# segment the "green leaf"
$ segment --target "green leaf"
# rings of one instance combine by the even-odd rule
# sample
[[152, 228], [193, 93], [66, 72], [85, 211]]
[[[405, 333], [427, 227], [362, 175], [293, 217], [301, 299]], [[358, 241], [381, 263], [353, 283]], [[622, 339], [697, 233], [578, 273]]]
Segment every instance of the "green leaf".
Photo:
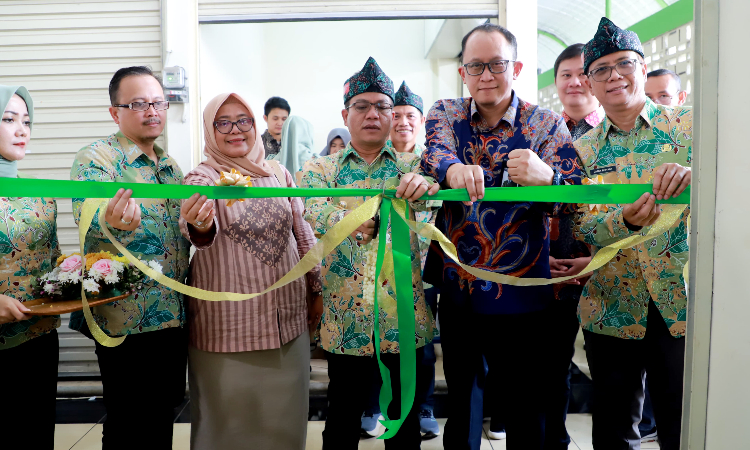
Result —
[[384, 334], [384, 340], [386, 340], [394, 342], [398, 342], [399, 340], [399, 334], [398, 329], [388, 329]]
[[14, 274], [14, 276], [22, 276], [22, 277], [30, 275], [29, 274], [29, 273], [25, 267], [21, 267], [20, 270], [16, 271]]
[[654, 136], [658, 142], [652, 142], [655, 148], [656, 149], [650, 153], [655, 155], [656, 154], [661, 153], [662, 149], [661, 150], [661, 145], [666, 144], [672, 144], [673, 140], [669, 134], [663, 130], [657, 127], [653, 127], [652, 129]]
[[688, 309], [684, 308], [680, 310], [677, 317], [677, 321], [686, 321], [687, 319], [687, 310]]
[[627, 165], [622, 168], [621, 172], [625, 174], [628, 179], [630, 179], [632, 175], [632, 167], [631, 165]]
[[6, 234], [1, 231], [0, 232], [0, 254], [7, 254], [11, 253], [14, 249], [12, 243]]
[[613, 145], [611, 148], [613, 154], [615, 158], [618, 158], [626, 156], [631, 152], [628, 148], [618, 145]]
[[636, 322], [632, 315], [628, 313], [621, 313], [607, 318], [602, 321], [603, 325], [607, 327], [611, 327], [620, 328], [636, 324]]
[[363, 171], [359, 169], [354, 169], [349, 165], [345, 165], [339, 172], [336, 178], [336, 182], [340, 185], [350, 185], [357, 181], [363, 181], [367, 179], [367, 174]]
[[168, 310], [158, 310], [159, 302], [155, 302], [150, 306], [149, 306], [139, 324], [140, 326], [145, 327], [155, 327], [163, 323], [169, 322], [175, 318], [174, 314]]
[[148, 229], [145, 229], [145, 237], [134, 241], [127, 245], [127, 250], [134, 253], [140, 253], [146, 255], [163, 254], [164, 247], [159, 237]]
[[671, 328], [671, 327], [675, 322], [675, 320], [668, 318], [664, 318], [664, 320], [667, 326], [667, 328]]

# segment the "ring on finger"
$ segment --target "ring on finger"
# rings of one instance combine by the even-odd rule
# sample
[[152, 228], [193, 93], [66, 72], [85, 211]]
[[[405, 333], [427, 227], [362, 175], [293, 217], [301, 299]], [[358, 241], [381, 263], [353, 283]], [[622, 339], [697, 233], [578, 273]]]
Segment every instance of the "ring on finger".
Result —
[[357, 232], [356, 236], [355, 234], [355, 238], [357, 241], [361, 241], [364, 240], [364, 236], [362, 232]]
[[125, 225], [130, 225], [132, 221], [132, 218], [131, 221], [125, 221], [124, 218], [120, 218], [121, 222]]
[[196, 226], [201, 227], [203, 226], [203, 221], [196, 221], [195, 224]]

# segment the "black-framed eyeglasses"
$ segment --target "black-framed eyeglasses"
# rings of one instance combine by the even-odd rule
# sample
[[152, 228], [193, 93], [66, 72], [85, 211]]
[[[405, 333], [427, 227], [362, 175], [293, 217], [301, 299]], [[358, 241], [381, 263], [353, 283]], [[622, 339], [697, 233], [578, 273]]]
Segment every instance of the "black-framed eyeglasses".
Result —
[[379, 102], [373, 103], [366, 101], [358, 101], [346, 107], [347, 111], [348, 110], [353, 107], [355, 111], [359, 113], [365, 113], [369, 111], [374, 106], [380, 114], [384, 116], [391, 113], [393, 106], [386, 102]]
[[128, 108], [134, 111], [147, 111], [152, 105], [155, 111], [165, 110], [169, 109], [169, 101], [158, 101], [156, 102], [132, 102], [129, 104], [116, 104], [112, 106], [117, 107], [121, 107]]
[[472, 76], [477, 76], [482, 75], [486, 67], [488, 67], [491, 73], [496, 74], [504, 73], [508, 68], [510, 64], [516, 62], [515, 60], [497, 60], [488, 63], [474, 62], [468, 63], [463, 65], [468, 74]]
[[218, 120], [213, 122], [214, 126], [219, 132], [223, 134], [230, 134], [235, 124], [241, 132], [247, 132], [253, 129], [254, 123], [254, 119], [250, 117], [246, 117], [238, 120], [239, 121], [234, 122], [227, 120]]
[[603, 82], [609, 79], [614, 68], [619, 75], [623, 76], [631, 74], [635, 72], [638, 61], [637, 59], [628, 59], [619, 62], [614, 65], [600, 67], [590, 71], [588, 75], [595, 81], [599, 82]]

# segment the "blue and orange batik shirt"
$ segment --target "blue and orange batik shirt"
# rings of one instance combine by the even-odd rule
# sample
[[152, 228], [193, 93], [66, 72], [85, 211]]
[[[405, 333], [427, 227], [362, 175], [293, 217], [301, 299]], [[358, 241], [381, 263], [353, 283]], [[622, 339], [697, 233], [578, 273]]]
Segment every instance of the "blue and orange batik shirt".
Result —
[[[514, 92], [512, 102], [502, 119], [491, 127], [479, 113], [472, 98], [440, 100], [429, 110], [426, 123], [427, 148], [423, 155], [422, 170], [442, 183], [450, 166], [456, 163], [482, 166], [485, 177], [485, 187], [500, 187], [503, 179], [501, 160], [514, 149], [531, 149], [546, 163], [561, 173], [564, 184], [580, 184], [580, 171], [575, 150], [565, 122], [560, 115], [523, 101]], [[436, 226], [456, 245], [461, 262], [479, 268], [513, 276], [549, 278], [549, 215], [572, 214], [576, 206], [559, 203], [505, 202], [481, 201], [467, 207], [460, 202], [445, 202], [436, 219]], [[441, 271], [441, 276], [432, 275], [427, 281], [442, 282], [443, 293], [450, 295], [454, 300], [462, 298], [456, 291], [468, 292], [474, 312], [488, 314], [510, 314], [542, 310], [554, 297], [551, 286], [519, 287], [494, 283], [476, 278], [465, 271], [433, 244], [431, 260], [441, 259], [442, 267], [436, 270], [430, 261], [425, 271]]]

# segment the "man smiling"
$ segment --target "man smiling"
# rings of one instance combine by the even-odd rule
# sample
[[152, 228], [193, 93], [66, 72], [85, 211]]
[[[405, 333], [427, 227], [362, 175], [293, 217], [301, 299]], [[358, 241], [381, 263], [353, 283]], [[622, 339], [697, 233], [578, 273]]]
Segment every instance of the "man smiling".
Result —
[[[579, 302], [579, 311], [593, 383], [593, 444], [595, 449], [631, 450], [640, 448], [638, 429], [644, 394], [644, 376], [647, 371], [660, 445], [663, 450], [679, 449], [680, 442], [687, 304], [683, 269], [688, 259], [688, 208], [667, 231], [638, 246], [620, 250], [616, 258], [594, 273], [587, 283]], [[583, 204], [576, 218], [575, 236], [591, 245], [600, 248], [627, 237], [647, 232], [661, 215], [661, 208], [655, 201], [680, 195], [691, 183], [692, 113], [691, 108], [656, 105], [644, 93], [647, 70], [640, 41], [635, 33], [619, 28], [607, 18], [602, 18], [595, 36], [584, 48], [584, 66], [595, 95], [607, 114], [600, 124], [575, 143], [586, 177], [608, 184], [653, 183], [653, 192], [645, 194], [631, 205], [608, 205], [595, 209]]]
[[[431, 248], [425, 270], [425, 280], [440, 287], [441, 336], [448, 393], [449, 415], [445, 429], [444, 444], [447, 449], [480, 449], [482, 428], [482, 392], [484, 385], [484, 359], [490, 371], [497, 371], [500, 386], [508, 386], [505, 410], [508, 449], [541, 449], [544, 444], [544, 417], [550, 365], [548, 336], [545, 332], [553, 319], [550, 306], [554, 298], [551, 286], [522, 287], [488, 282], [474, 277], [441, 252]], [[580, 182], [576, 156], [563, 117], [520, 99], [512, 88], [513, 81], [520, 75], [523, 65], [517, 58], [516, 36], [502, 26], [483, 24], [470, 31], [462, 41], [463, 64], [458, 71], [471, 94], [470, 98], [439, 100], [428, 112], [426, 124], [427, 146], [422, 161], [422, 168], [446, 187], [454, 189], [466, 188], [472, 201], [483, 199], [485, 187], [499, 187], [510, 181], [522, 186], [545, 186]], [[446, 202], [436, 218], [436, 225], [456, 245], [461, 262], [482, 269], [515, 276], [548, 278], [550, 274], [547, 215], [571, 211], [560, 204], [521, 202]], [[510, 360], [525, 367], [525, 376], [511, 379], [503, 364]], [[440, 261], [436, 274], [431, 267], [434, 260]]]
[[423, 105], [422, 98], [411, 91], [404, 81], [395, 95], [394, 112], [394, 118], [390, 134], [390, 138], [396, 151], [401, 152], [409, 152], [420, 156], [424, 150], [424, 146], [417, 143], [418, 136], [425, 124], [425, 118], [423, 115]]

